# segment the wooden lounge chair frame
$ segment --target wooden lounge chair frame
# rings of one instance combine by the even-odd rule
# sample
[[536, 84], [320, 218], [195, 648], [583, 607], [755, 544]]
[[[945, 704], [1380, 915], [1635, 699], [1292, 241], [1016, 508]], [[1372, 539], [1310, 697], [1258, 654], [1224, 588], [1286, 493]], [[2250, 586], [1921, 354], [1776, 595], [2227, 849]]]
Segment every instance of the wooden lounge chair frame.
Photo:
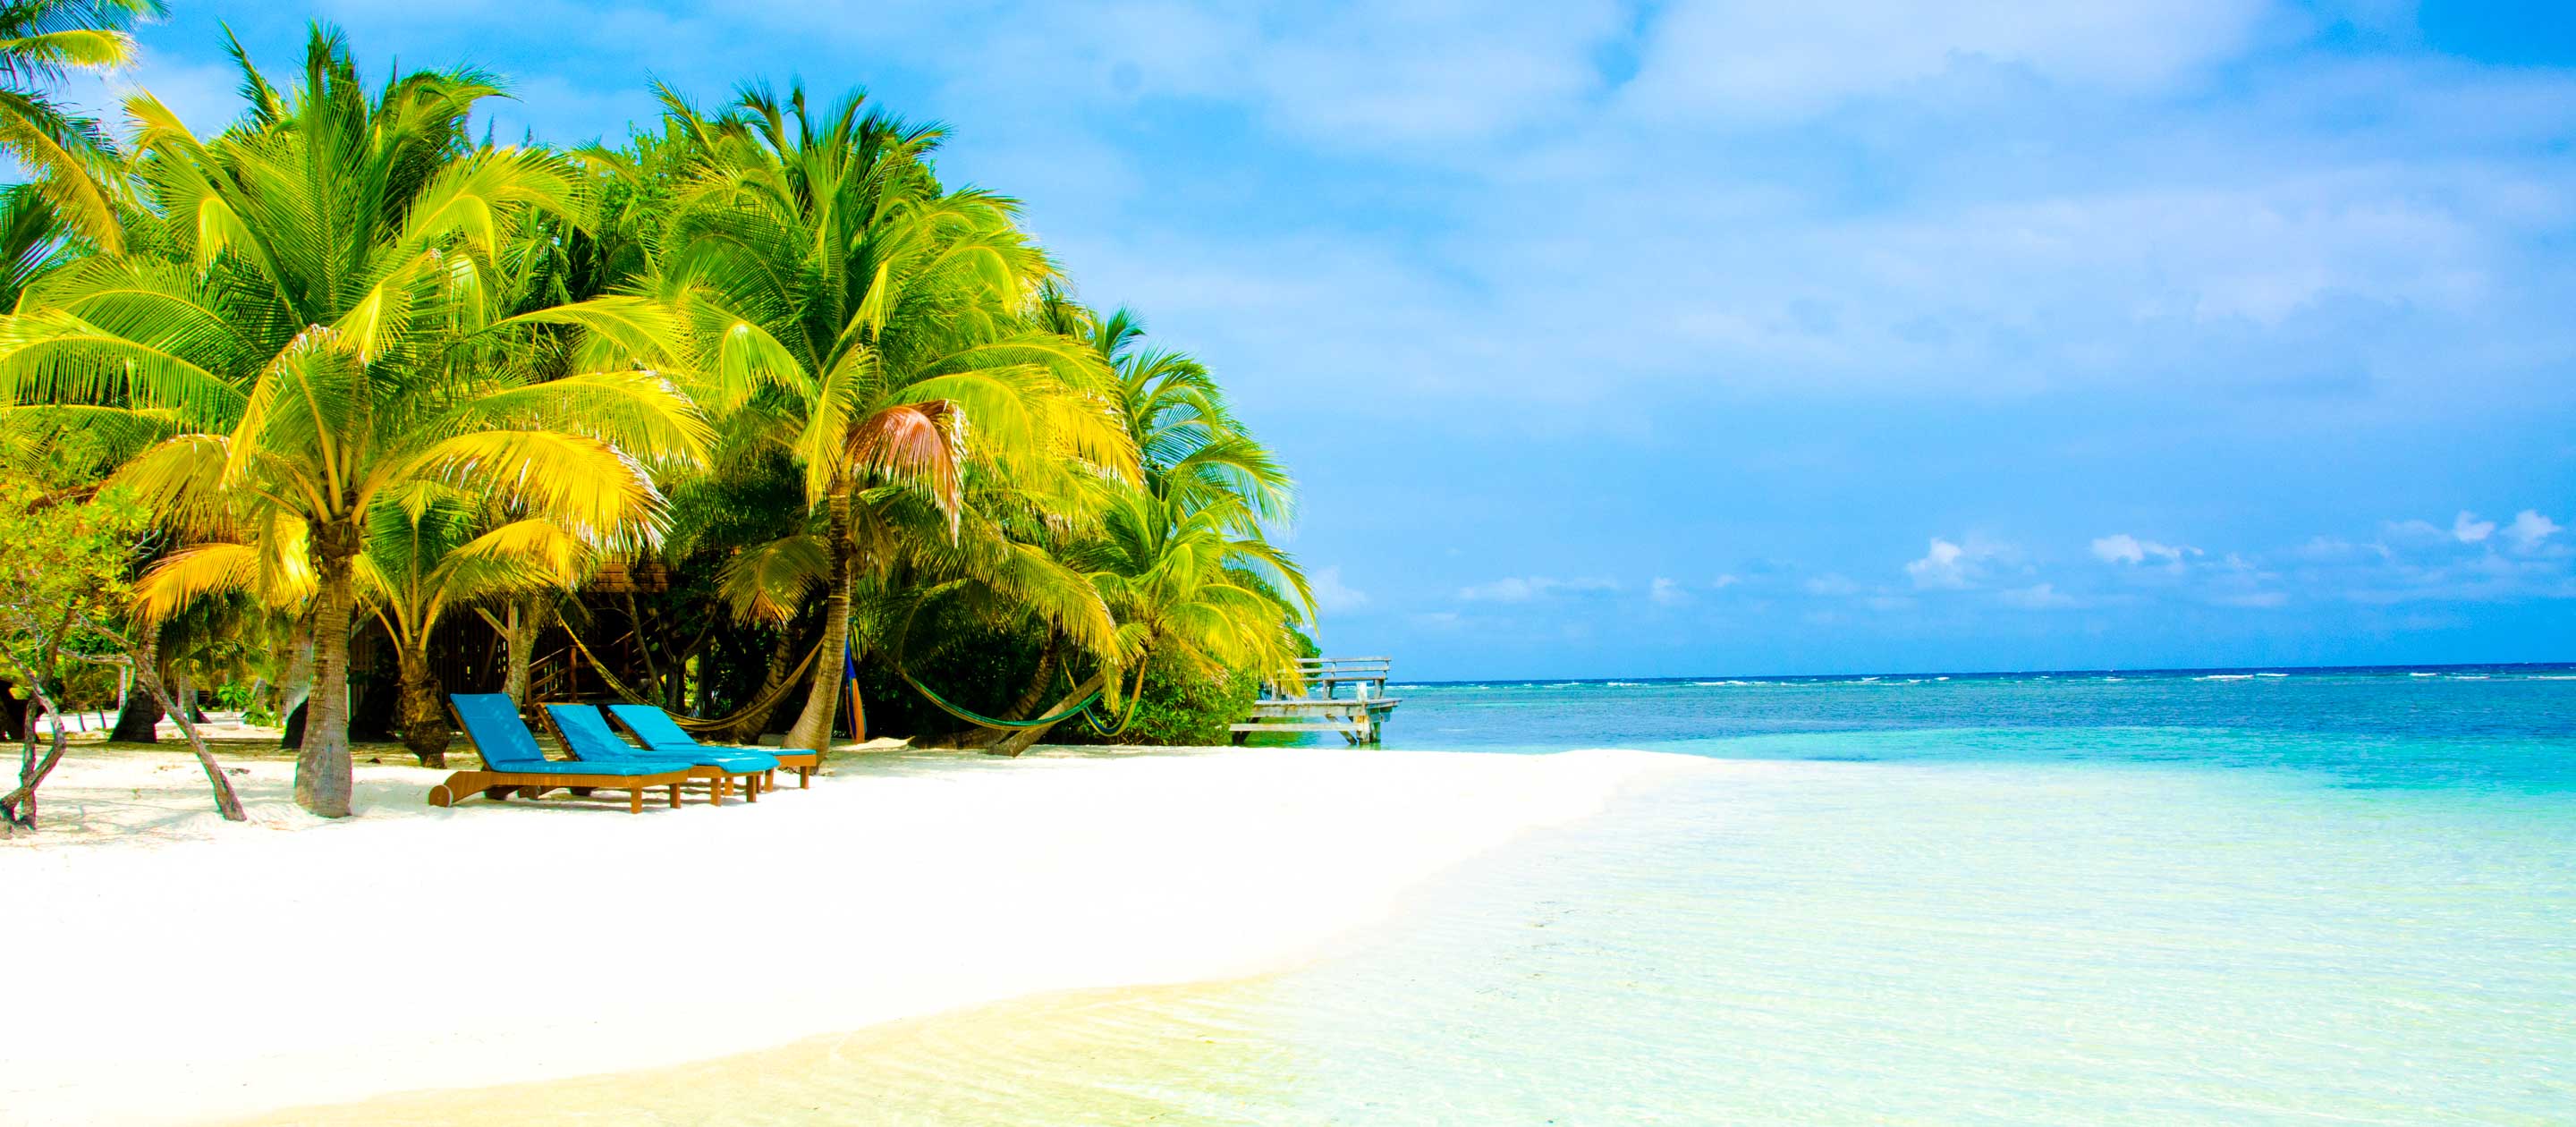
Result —
[[505, 800], [513, 794], [534, 799], [553, 789], [565, 789], [578, 797], [586, 797], [594, 790], [626, 790], [630, 814], [641, 814], [646, 791], [658, 786], [669, 789], [669, 805], [676, 810], [682, 805], [682, 785], [692, 778], [685, 772], [670, 772], [647, 775], [599, 775], [481, 771], [459, 771], [430, 789], [427, 802], [434, 807], [451, 807], [459, 800], [479, 793], [492, 800]]
[[792, 752], [764, 747], [757, 749], [768, 752], [777, 758], [781, 769], [793, 770], [797, 775], [800, 789], [809, 789], [811, 779], [818, 769], [822, 758], [821, 753], [812, 751]]
[[[711, 805], [722, 805], [724, 799], [733, 795], [733, 778], [743, 778], [743, 795], [747, 802], [756, 803], [761, 792], [768, 788], [763, 784], [768, 771], [733, 773], [718, 765], [693, 765], [684, 773], [689, 785], [703, 785], [708, 791]], [[572, 746], [557, 723], [550, 706], [556, 704], [577, 704], [581, 702], [540, 702], [535, 708], [546, 728], [568, 749]], [[637, 749], [637, 758], [653, 758], [650, 749]]]
[[[675, 810], [683, 804], [682, 786], [698, 776], [696, 770], [646, 774], [529, 772], [487, 771], [457, 771], [428, 791], [427, 803], [443, 809], [477, 793], [499, 802], [513, 795], [534, 799], [553, 789], [565, 789], [577, 797], [588, 797], [594, 790], [622, 790], [627, 793], [629, 814], [641, 814], [647, 790], [658, 786], [668, 788], [668, 805]], [[476, 748], [478, 759], [483, 752], [450, 701], [445, 706], [456, 726]]]
[[[742, 745], [742, 750], [766, 753], [778, 760], [779, 768], [796, 772], [800, 789], [810, 789], [811, 779], [821, 765], [822, 753], [813, 751], [792, 751], [782, 748]], [[612, 724], [631, 733], [641, 736], [611, 709], [607, 714]], [[769, 790], [775, 790], [775, 771], [764, 772], [763, 787]], [[702, 744], [703, 749], [718, 750], [737, 745], [720, 744]]]

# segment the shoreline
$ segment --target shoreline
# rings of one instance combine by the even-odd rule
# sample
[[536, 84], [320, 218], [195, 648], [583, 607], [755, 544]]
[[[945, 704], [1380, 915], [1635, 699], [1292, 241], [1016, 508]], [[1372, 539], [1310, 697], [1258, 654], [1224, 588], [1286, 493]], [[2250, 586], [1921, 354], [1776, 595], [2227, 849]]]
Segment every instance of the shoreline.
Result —
[[286, 802], [290, 763], [231, 763], [252, 822], [225, 825], [203, 808], [203, 780], [185, 754], [125, 753], [67, 762], [47, 789], [49, 811], [131, 819], [141, 831], [111, 840], [84, 833], [0, 847], [0, 882], [22, 892], [32, 941], [60, 958], [27, 988], [38, 1044], [0, 1060], [0, 1104], [33, 1122], [218, 1122], [420, 1091], [470, 1089], [679, 1066], [1037, 994], [1244, 978], [1300, 965], [1349, 932], [1386, 917], [1422, 881], [1534, 829], [1586, 817], [1623, 791], [1695, 761], [1653, 752], [1581, 751], [1539, 755], [1266, 748], [1043, 751], [1016, 761], [921, 751], [839, 756], [813, 787], [710, 810], [528, 809], [520, 802], [429, 809], [420, 798], [437, 770], [377, 765], [360, 768], [361, 816], [326, 824]]

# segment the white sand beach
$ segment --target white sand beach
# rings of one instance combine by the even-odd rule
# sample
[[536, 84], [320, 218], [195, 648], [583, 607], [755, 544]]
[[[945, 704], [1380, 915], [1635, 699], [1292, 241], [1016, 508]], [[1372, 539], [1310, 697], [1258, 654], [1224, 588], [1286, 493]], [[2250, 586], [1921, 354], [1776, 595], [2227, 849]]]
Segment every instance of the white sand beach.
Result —
[[1411, 886], [1526, 830], [1590, 814], [1618, 791], [1693, 761], [1614, 750], [1519, 756], [1297, 749], [1046, 753], [1018, 760], [908, 752], [840, 756], [810, 790], [784, 789], [751, 806], [533, 808], [478, 800], [444, 811], [421, 802], [436, 770], [361, 765], [359, 817], [326, 824], [288, 802], [290, 764], [270, 759], [234, 765], [252, 822], [226, 825], [208, 811], [203, 778], [185, 755], [108, 751], [68, 759], [44, 793], [58, 831], [0, 844], [0, 882], [12, 905], [15, 1033], [0, 1060], [0, 1121], [47, 1124], [208, 1122], [402, 1091], [474, 1087], [674, 1065], [1039, 992], [1219, 979], [1285, 968], [1392, 909]]

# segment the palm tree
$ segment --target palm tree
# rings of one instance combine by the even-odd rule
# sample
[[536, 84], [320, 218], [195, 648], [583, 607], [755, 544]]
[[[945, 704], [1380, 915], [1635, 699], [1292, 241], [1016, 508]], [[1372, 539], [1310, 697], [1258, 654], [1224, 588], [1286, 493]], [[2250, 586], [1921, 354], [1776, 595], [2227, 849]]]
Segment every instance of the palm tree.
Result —
[[70, 229], [107, 251], [122, 245], [116, 206], [122, 195], [116, 157], [96, 122], [69, 112], [51, 100], [42, 87], [59, 80], [71, 69], [104, 70], [131, 61], [135, 44], [125, 31], [136, 19], [166, 14], [162, 0], [11, 0], [0, 4], [0, 148], [34, 173], [33, 188]]
[[[1294, 684], [1299, 651], [1293, 627], [1312, 618], [1312, 596], [1296, 562], [1258, 535], [1239, 531], [1250, 519], [1241, 500], [1223, 499], [1193, 506], [1178, 498], [1136, 489], [1115, 500], [1098, 534], [1065, 548], [1068, 564], [1087, 575], [1118, 622], [1112, 658], [1047, 711], [1052, 715], [1071, 709], [1095, 692], [1108, 691], [1113, 705], [1119, 695], [1114, 679], [1158, 661], [1195, 678], [1246, 675]], [[1044, 737], [1047, 727], [1029, 727], [1014, 732], [993, 750], [1015, 756]]]
[[[630, 366], [612, 342], [639, 336], [637, 302], [583, 303], [509, 315], [505, 259], [528, 211], [580, 224], [586, 208], [571, 166], [548, 152], [471, 144], [467, 117], [497, 86], [476, 70], [413, 71], [370, 92], [336, 31], [314, 28], [298, 84], [282, 90], [243, 59], [247, 117], [214, 139], [200, 140], [148, 93], [129, 99], [148, 211], [134, 221], [127, 254], [103, 255], [43, 279], [0, 328], [0, 399], [67, 404], [154, 421], [170, 433], [118, 473], [185, 539], [229, 539], [246, 525], [268, 529], [259, 543], [303, 543], [315, 586], [316, 679], [297, 771], [296, 800], [326, 817], [349, 812], [347, 650], [362, 554], [387, 534], [379, 522], [455, 490], [491, 507], [547, 521], [586, 542], [625, 550], [652, 540], [662, 503], [645, 463], [698, 461], [707, 433], [685, 397], [659, 374]], [[590, 328], [589, 368], [554, 380], [533, 369], [531, 337], [566, 326]]]
[[1205, 366], [1185, 353], [1142, 346], [1145, 325], [1134, 313], [1122, 307], [1103, 321], [1085, 310], [1073, 315], [1077, 331], [1116, 372], [1117, 411], [1142, 459], [1146, 485], [1157, 495], [1173, 498], [1190, 510], [1216, 503], [1243, 520], [1237, 531], [1256, 532], [1261, 523], [1285, 519], [1293, 506], [1294, 489], [1283, 465], [1234, 418], [1221, 387]]
[[[592, 553], [576, 536], [550, 521], [533, 517], [491, 524], [474, 492], [433, 481], [417, 481], [379, 494], [365, 526], [364, 548], [351, 564], [357, 605], [375, 618], [396, 650], [401, 695], [396, 719], [405, 744], [424, 766], [442, 767], [450, 736], [427, 651], [431, 635], [448, 612], [469, 603], [571, 585]], [[220, 541], [192, 545], [159, 562], [136, 587], [144, 616], [156, 619], [209, 594], [243, 594], [270, 605], [298, 603], [314, 591], [301, 540], [281, 548], [255, 541], [249, 543]], [[280, 522], [271, 530], [291, 537], [302, 528]]]
[[[824, 511], [824, 632], [805, 711], [788, 738], [791, 746], [825, 748], [842, 687], [838, 654], [848, 645], [853, 589], [862, 571], [928, 542], [962, 543], [972, 494], [1042, 495], [1072, 505], [1098, 480], [1134, 477], [1134, 451], [1102, 404], [1106, 368], [1080, 343], [1034, 324], [1028, 315], [1054, 268], [1015, 228], [1013, 202], [975, 189], [943, 190], [926, 163], [941, 134], [863, 110], [857, 93], [816, 114], [798, 87], [782, 102], [764, 90], [747, 90], [728, 112], [709, 119], [666, 90], [666, 131], [688, 150], [650, 285], [691, 334], [703, 401], [723, 415], [766, 421], [742, 429], [784, 448], [802, 470], [808, 504]], [[1042, 609], [1072, 623], [1103, 619], [1096, 598]], [[1034, 585], [1033, 590], [1080, 590], [1080, 585]]]

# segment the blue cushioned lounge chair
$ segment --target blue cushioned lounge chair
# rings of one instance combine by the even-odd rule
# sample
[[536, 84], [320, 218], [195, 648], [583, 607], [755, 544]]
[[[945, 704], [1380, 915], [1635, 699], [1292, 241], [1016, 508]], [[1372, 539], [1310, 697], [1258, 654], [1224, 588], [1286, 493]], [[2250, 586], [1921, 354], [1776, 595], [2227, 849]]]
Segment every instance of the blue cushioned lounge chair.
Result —
[[611, 716], [633, 733], [652, 755], [683, 755], [700, 753], [735, 754], [761, 754], [773, 759], [773, 766], [794, 770], [798, 775], [801, 789], [810, 787], [810, 779], [820, 761], [820, 754], [812, 751], [790, 751], [783, 749], [755, 749], [702, 745], [677, 724], [661, 709], [647, 705], [612, 704], [605, 707]]
[[640, 813], [647, 788], [668, 786], [670, 806], [681, 805], [681, 786], [698, 768], [686, 761], [672, 758], [635, 758], [614, 763], [553, 761], [546, 758], [509, 697], [502, 694], [451, 694], [451, 709], [485, 764], [485, 770], [456, 772], [428, 792], [429, 805], [445, 807], [479, 792], [498, 801], [515, 792], [530, 798], [561, 787], [583, 796], [594, 790], [626, 790], [630, 813]]
[[665, 751], [660, 749], [638, 750], [620, 738], [595, 706], [584, 704], [547, 704], [544, 709], [569, 750], [585, 762], [617, 763], [641, 760], [674, 761], [689, 764], [691, 777], [706, 779], [712, 799], [719, 804], [730, 791], [732, 778], [742, 777], [746, 800], [757, 802], [761, 776], [775, 768], [778, 762], [768, 755]]

